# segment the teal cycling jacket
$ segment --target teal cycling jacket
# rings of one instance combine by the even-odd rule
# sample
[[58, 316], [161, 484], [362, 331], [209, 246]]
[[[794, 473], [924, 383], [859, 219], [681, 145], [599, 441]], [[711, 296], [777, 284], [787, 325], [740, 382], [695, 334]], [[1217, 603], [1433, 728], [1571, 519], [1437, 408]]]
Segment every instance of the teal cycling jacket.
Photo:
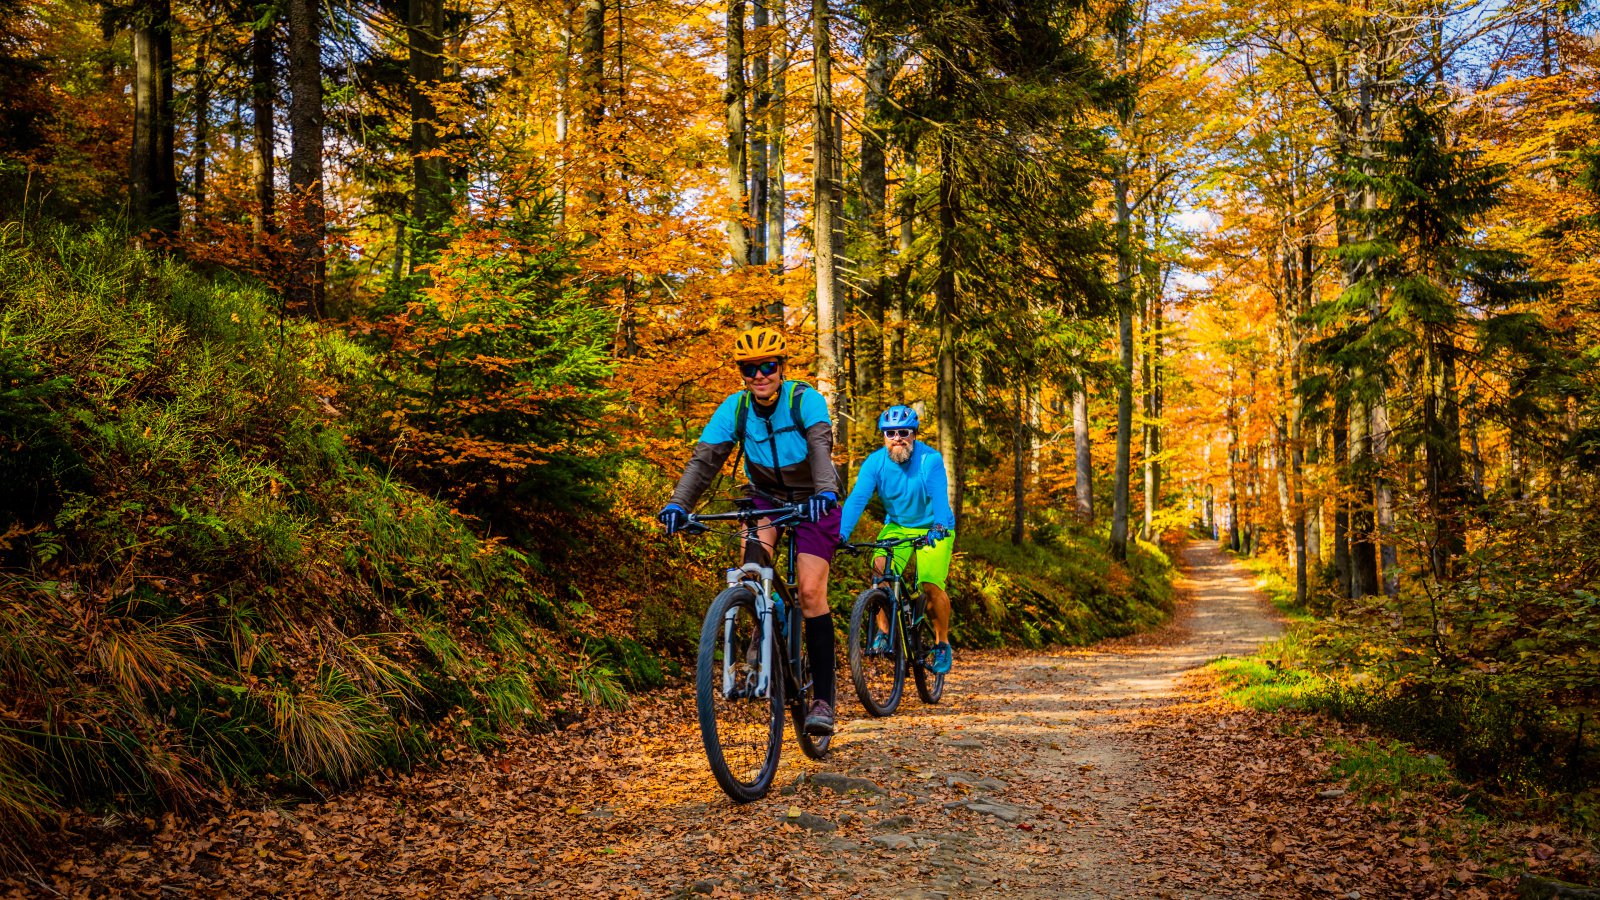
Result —
[[[825, 399], [819, 391], [785, 380], [773, 407], [764, 410], [751, 401], [745, 415], [744, 472], [753, 486], [786, 500], [796, 500], [825, 491], [839, 492], [838, 474], [831, 457], [833, 434], [830, 413]], [[672, 500], [688, 510], [715, 478], [737, 445], [741, 390], [730, 395], [721, 403], [701, 433], [692, 456], [673, 493]], [[796, 430], [791, 404], [798, 386], [799, 410], [803, 430]]]
[[947, 494], [947, 475], [942, 456], [926, 444], [916, 440], [909, 459], [903, 464], [893, 463], [886, 447], [879, 448], [864, 461], [843, 509], [841, 524], [841, 539], [848, 540], [874, 492], [883, 499], [887, 523], [910, 528], [926, 528], [937, 524], [949, 532], [954, 530], [955, 522]]

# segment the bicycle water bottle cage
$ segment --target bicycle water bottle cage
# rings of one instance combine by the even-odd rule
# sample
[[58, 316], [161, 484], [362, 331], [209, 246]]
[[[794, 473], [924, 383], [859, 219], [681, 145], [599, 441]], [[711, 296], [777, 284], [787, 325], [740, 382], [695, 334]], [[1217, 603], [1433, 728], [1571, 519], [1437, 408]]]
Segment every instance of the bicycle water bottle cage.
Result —
[[731, 587], [745, 581], [753, 581], [760, 585], [775, 579], [772, 568], [750, 562], [736, 568], [730, 568], [726, 570], [727, 584]]

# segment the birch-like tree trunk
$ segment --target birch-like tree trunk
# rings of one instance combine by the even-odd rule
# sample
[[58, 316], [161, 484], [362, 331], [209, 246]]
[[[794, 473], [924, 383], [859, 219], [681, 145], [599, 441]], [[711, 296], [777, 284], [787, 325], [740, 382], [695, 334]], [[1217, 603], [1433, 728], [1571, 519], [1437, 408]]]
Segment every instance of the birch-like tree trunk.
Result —
[[573, 20], [576, 13], [576, 7], [572, 0], [565, 0], [561, 8], [561, 19], [558, 25], [559, 56], [556, 67], [557, 89], [555, 117], [555, 135], [561, 157], [556, 176], [556, 202], [555, 215], [558, 228], [565, 228], [568, 202], [567, 168], [570, 163], [568, 144], [571, 126], [571, 73], [573, 53]]
[[[1350, 527], [1350, 507], [1346, 489], [1348, 480], [1344, 472], [1335, 480], [1339, 490], [1334, 499], [1333, 566], [1343, 596], [1355, 596], [1354, 590]], [[1344, 464], [1349, 456], [1347, 423], [1349, 418], [1348, 403], [1341, 398], [1336, 398], [1333, 418], [1329, 430], [1332, 465], [1336, 470]]]
[[1120, 376], [1118, 386], [1117, 425], [1113, 482], [1113, 505], [1110, 538], [1110, 552], [1113, 559], [1124, 561], [1127, 557], [1129, 530], [1134, 351], [1133, 330], [1132, 266], [1131, 227], [1127, 180], [1125, 174], [1119, 170], [1112, 183], [1116, 214], [1118, 335]]
[[[1115, 247], [1117, 255], [1117, 280], [1116, 289], [1120, 378], [1118, 384], [1117, 424], [1113, 481], [1113, 505], [1109, 547], [1112, 558], [1119, 561], [1127, 558], [1129, 530], [1134, 351], [1133, 342], [1133, 257], [1127, 159], [1118, 157], [1112, 181], [1115, 209]], [[1118, 73], [1127, 72], [1129, 43], [1128, 22], [1119, 13], [1115, 37], [1115, 62]], [[1125, 140], [1132, 115], [1132, 100], [1124, 100], [1118, 112], [1119, 134]], [[1132, 14], [1124, 8], [1120, 13]]]
[[1228, 445], [1228, 487], [1229, 531], [1228, 547], [1236, 553], [1242, 551], [1241, 538], [1238, 472], [1240, 460], [1238, 412], [1235, 399], [1231, 395], [1228, 400], [1227, 415]]
[[[785, 185], [786, 113], [786, 76], [789, 63], [789, 41], [786, 1], [770, 0], [771, 16], [775, 28], [770, 42], [772, 95], [768, 105], [766, 130], [768, 159], [767, 170], [767, 205], [765, 258], [772, 271], [781, 277], [785, 271], [787, 194]], [[776, 295], [769, 309], [769, 316], [778, 328], [783, 328], [785, 310], [781, 295]]]
[[813, 248], [815, 265], [817, 388], [833, 407], [838, 384], [835, 260], [834, 256], [835, 204], [833, 180], [833, 151], [835, 147], [828, 0], [812, 0], [814, 102], [813, 107]]
[[1075, 508], [1081, 519], [1086, 522], [1092, 521], [1094, 517], [1092, 454], [1087, 390], [1080, 380], [1072, 392], [1072, 409], [1074, 428]]

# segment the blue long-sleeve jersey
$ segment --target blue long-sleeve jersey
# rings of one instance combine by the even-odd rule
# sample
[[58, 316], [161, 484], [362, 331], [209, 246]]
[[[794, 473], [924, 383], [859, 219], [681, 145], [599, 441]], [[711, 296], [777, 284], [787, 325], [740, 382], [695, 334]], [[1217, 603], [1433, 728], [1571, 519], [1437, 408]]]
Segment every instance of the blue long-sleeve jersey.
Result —
[[862, 465], [842, 512], [841, 538], [848, 540], [874, 491], [883, 499], [887, 523], [910, 528], [926, 528], [936, 524], [951, 532], [955, 524], [947, 493], [947, 476], [942, 455], [918, 440], [913, 445], [911, 457], [904, 464], [894, 463], [884, 447], [869, 455]]

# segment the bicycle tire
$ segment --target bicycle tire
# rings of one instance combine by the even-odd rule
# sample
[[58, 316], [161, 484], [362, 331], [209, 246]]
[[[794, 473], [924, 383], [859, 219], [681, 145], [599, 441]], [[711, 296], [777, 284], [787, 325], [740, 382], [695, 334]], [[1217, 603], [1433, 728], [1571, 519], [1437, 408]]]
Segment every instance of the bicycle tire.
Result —
[[[799, 642], [799, 665], [795, 680], [800, 687], [796, 698], [791, 699], [790, 707], [796, 741], [805, 756], [814, 760], [820, 760], [826, 757], [831, 746], [832, 735], [809, 735], [805, 729], [805, 719], [814, 696], [811, 679], [809, 654], [802, 636]], [[793, 621], [797, 627], [803, 627], [797, 615]], [[838, 712], [835, 708], [836, 720]]]
[[[894, 633], [894, 612], [888, 593], [877, 587], [864, 590], [856, 599], [851, 615], [848, 638], [848, 659], [852, 679], [858, 699], [868, 714], [874, 717], [885, 717], [895, 714], [903, 694], [906, 667], [902, 641]], [[872, 654], [870, 647], [876, 629], [875, 621], [878, 611], [883, 612], [890, 623], [891, 632], [887, 656]]]
[[910, 640], [915, 685], [920, 699], [926, 704], [935, 705], [941, 701], [946, 675], [933, 672], [929, 664], [936, 637], [931, 621], [926, 614], [926, 599], [919, 592], [911, 607], [913, 625]]
[[[756, 594], [748, 585], [735, 585], [720, 593], [709, 607], [701, 632], [696, 672], [696, 707], [706, 758], [718, 785], [737, 803], [751, 802], [766, 795], [778, 768], [783, 736], [784, 696], [780, 646], [772, 646], [767, 703], [758, 697], [740, 696], [736, 693], [753, 690], [752, 680], [760, 664], [752, 664], [750, 648], [755, 641], [768, 639], [756, 615]], [[733, 613], [733, 654], [747, 662], [732, 674], [736, 696], [724, 696], [722, 659], [728, 631], [724, 622]]]

